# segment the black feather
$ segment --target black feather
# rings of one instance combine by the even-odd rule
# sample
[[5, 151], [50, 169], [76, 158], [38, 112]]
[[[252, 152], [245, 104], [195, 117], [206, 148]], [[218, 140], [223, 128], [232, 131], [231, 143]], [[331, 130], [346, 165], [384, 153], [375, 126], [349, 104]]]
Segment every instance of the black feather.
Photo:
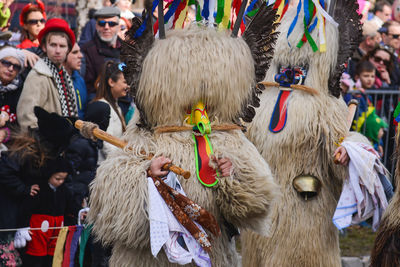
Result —
[[[152, 19], [152, 1], [146, 0], [145, 3], [145, 8], [142, 14], [142, 18], [136, 17], [132, 19], [132, 26], [125, 35], [125, 40], [122, 42], [120, 59], [128, 66], [124, 70], [124, 75], [130, 87], [131, 94], [140, 113], [140, 127], [147, 127], [146, 117], [143, 111], [141, 103], [136, 99], [136, 95], [142, 70], [143, 62], [154, 42]], [[141, 36], [135, 38], [135, 34], [142, 24], [143, 19], [147, 19], [145, 30]]]
[[[259, 9], [257, 13], [252, 18], [247, 16], [245, 17], [246, 23], [246, 28], [242, 36], [249, 47], [253, 57], [255, 70], [255, 83], [261, 82], [264, 79], [266, 72], [270, 65], [274, 50], [274, 46], [278, 36], [278, 32], [274, 32], [278, 25], [279, 24], [274, 22], [277, 20], [278, 16], [272, 6], [267, 6], [266, 2], [262, 0], [258, 0], [253, 9]], [[260, 100], [258, 96], [265, 87], [255, 84], [252, 88], [252, 94], [248, 101], [243, 104], [242, 110], [240, 117], [246, 122], [251, 122], [255, 115], [255, 111], [254, 107], [260, 107]]]
[[362, 35], [362, 25], [360, 22], [361, 16], [356, 12], [359, 7], [357, 1], [353, 0], [336, 0], [336, 4], [333, 15], [333, 19], [339, 24], [338, 28], [339, 34], [339, 47], [337, 59], [337, 63], [335, 69], [331, 73], [329, 80], [329, 90], [332, 95], [339, 98], [341, 92], [340, 85], [340, 77], [343, 72], [345, 68], [345, 64], [353, 54], [355, 50], [358, 46], [361, 41]]

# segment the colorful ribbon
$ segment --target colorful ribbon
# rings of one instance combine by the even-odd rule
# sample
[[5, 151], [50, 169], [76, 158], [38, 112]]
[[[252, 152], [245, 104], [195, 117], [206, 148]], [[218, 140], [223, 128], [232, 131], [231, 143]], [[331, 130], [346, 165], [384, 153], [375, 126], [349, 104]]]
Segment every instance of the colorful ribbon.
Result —
[[79, 249], [80, 249], [79, 254], [79, 261], [80, 267], [83, 267], [84, 258], [86, 245], [87, 243], [93, 227], [93, 225], [86, 225], [83, 229], [81, 235], [81, 241]]
[[68, 227], [63, 227], [59, 232], [59, 234], [57, 240], [54, 254], [53, 259], [52, 266], [55, 267], [62, 267], [64, 246], [65, 244], [65, 240], [67, 236], [68, 231]]
[[76, 226], [69, 226], [68, 229], [69, 230], [68, 233], [66, 240], [64, 252], [63, 262], [62, 263], [62, 267], [68, 267], [70, 266], [71, 256], [71, 246], [73, 237], [76, 230]]

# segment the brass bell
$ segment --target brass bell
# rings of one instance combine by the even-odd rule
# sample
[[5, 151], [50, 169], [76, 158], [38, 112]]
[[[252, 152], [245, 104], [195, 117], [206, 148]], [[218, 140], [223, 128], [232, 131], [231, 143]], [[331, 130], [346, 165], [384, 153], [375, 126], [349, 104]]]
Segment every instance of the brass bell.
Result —
[[321, 183], [319, 179], [317, 177], [310, 175], [301, 175], [296, 177], [295, 177], [293, 181], [293, 186], [298, 193], [306, 200], [315, 197], [318, 193], [321, 187]]

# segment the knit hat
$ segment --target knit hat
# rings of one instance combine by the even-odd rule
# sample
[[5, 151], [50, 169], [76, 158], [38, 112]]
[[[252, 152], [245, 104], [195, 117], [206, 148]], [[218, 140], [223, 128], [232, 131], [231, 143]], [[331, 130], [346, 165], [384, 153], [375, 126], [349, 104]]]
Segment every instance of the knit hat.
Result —
[[52, 32], [65, 32], [68, 36], [71, 42], [71, 46], [74, 46], [75, 42], [76, 41], [74, 32], [71, 30], [68, 24], [65, 20], [58, 18], [52, 18], [46, 22], [45, 27], [40, 31], [38, 35], [38, 39], [40, 43], [41, 46], [42, 44], [43, 38], [47, 33]]
[[70, 173], [71, 171], [71, 166], [68, 160], [60, 156], [54, 159], [51, 159], [47, 161], [45, 170], [45, 174], [44, 174], [47, 179], [51, 177], [54, 174], [59, 172], [63, 172]]
[[43, 2], [39, 0], [37, 0], [37, 5], [33, 4], [34, 3], [30, 3], [26, 5], [25, 5], [20, 14], [20, 25], [23, 26], [24, 24], [24, 17], [27, 12], [32, 8], [37, 8], [41, 9], [42, 13], [44, 19], [46, 19], [45, 7]]
[[378, 134], [380, 129], [383, 128], [385, 129], [388, 128], [388, 124], [375, 113], [375, 108], [369, 106], [368, 111], [367, 118], [365, 122], [366, 123], [365, 130], [365, 136], [372, 140], [375, 143], [379, 143]]
[[24, 53], [20, 50], [13, 47], [6, 47], [0, 50], [0, 60], [6, 57], [13, 57], [18, 60], [21, 66], [21, 71], [22, 71], [24, 67], [25, 57]]
[[85, 115], [85, 120], [88, 121], [92, 122], [97, 124], [101, 130], [106, 131], [109, 125], [110, 115], [110, 107], [108, 104], [101, 101], [96, 101], [94, 102], [89, 104]]

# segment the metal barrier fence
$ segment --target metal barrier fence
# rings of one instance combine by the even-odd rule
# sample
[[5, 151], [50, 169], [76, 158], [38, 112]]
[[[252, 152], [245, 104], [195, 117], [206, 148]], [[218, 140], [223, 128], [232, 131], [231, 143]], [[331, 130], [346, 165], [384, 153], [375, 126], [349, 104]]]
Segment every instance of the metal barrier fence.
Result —
[[[393, 159], [393, 153], [395, 150], [395, 144], [394, 140], [395, 132], [395, 128], [393, 124], [393, 112], [397, 105], [398, 101], [400, 97], [400, 91], [398, 87], [394, 88], [390, 88], [383, 90], [366, 90], [364, 94], [368, 96], [374, 106], [376, 110], [376, 114], [388, 123], [388, 129], [386, 129], [383, 138], [383, 148], [384, 154], [382, 158], [383, 163], [392, 174], [394, 174], [395, 167], [395, 163]], [[360, 112], [357, 111], [355, 119], [356, 123], [359, 123], [360, 119]], [[359, 131], [363, 134], [365, 134], [365, 122]], [[351, 94], [360, 94], [360, 91], [355, 91]]]

